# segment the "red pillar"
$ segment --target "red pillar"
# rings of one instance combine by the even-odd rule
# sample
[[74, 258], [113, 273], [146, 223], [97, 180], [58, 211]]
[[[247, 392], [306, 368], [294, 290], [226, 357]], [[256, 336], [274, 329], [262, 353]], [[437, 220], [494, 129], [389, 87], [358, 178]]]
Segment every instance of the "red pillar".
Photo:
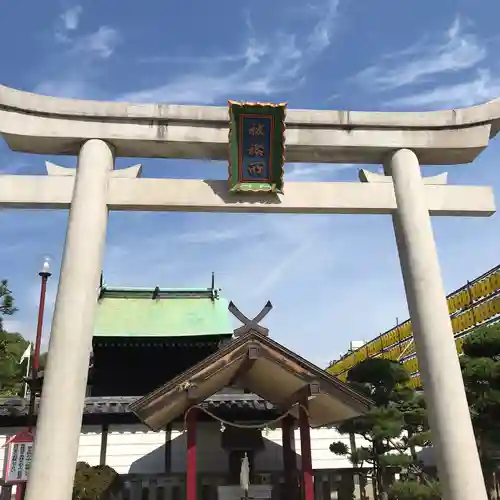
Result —
[[16, 491], [15, 500], [24, 500], [26, 488], [26, 483], [21, 483], [17, 485]]
[[314, 492], [313, 477], [312, 464], [311, 447], [310, 430], [308, 414], [301, 404], [299, 407], [299, 422], [300, 428], [301, 450], [302, 476], [304, 496], [304, 500], [314, 500]]
[[290, 414], [282, 420], [282, 442], [283, 460], [284, 476], [285, 498], [292, 500], [296, 500], [298, 489], [296, 455], [294, 447], [294, 419]]
[[196, 500], [197, 494], [197, 469], [196, 471], [197, 464], [196, 441], [197, 413], [197, 409], [193, 408], [188, 411], [186, 419], [187, 429], [187, 455], [186, 478], [186, 500]]

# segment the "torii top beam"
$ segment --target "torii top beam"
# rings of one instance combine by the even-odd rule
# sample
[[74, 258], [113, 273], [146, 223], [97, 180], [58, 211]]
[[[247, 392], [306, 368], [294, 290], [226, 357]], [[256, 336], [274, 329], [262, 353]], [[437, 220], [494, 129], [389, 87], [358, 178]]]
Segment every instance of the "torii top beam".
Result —
[[[0, 86], [0, 131], [11, 149], [27, 153], [75, 155], [85, 139], [101, 139], [113, 144], [118, 157], [210, 158], [216, 160], [227, 160], [228, 126], [228, 109], [223, 107], [85, 101], [49, 97]], [[288, 110], [286, 119], [287, 131], [287, 162], [362, 163], [381, 164], [389, 152], [402, 148], [412, 149], [418, 156], [421, 164], [458, 164], [471, 162], [487, 146], [489, 141], [500, 130], [500, 98], [484, 104], [468, 108], [429, 112], [369, 112], [313, 110]]]

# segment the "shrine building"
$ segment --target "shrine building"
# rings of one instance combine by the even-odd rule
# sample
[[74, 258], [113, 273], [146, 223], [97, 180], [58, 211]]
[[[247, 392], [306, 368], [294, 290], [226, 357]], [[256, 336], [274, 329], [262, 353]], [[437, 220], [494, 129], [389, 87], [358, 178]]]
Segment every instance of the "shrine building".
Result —
[[[240, 473], [243, 456], [249, 458], [250, 498], [341, 500], [352, 499], [358, 477], [349, 461], [330, 452], [329, 444], [340, 439], [351, 447], [349, 436], [338, 435], [334, 424], [365, 413], [371, 402], [333, 376], [292, 352], [272, 338], [264, 327], [253, 321], [235, 330], [229, 304], [214, 286], [205, 289], [116, 288], [103, 285], [100, 294], [79, 448], [79, 460], [92, 465], [107, 464], [122, 475], [126, 488], [123, 500], [208, 500], [241, 498]], [[27, 426], [28, 401], [22, 398], [0, 399], [0, 444]], [[236, 316], [244, 316], [231, 304]]]

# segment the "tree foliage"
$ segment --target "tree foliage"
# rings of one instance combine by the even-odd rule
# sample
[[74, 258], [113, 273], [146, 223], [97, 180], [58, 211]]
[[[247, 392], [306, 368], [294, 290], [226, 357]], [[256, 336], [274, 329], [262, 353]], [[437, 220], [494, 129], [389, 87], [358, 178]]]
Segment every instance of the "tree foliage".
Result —
[[0, 282], [0, 396], [15, 396], [21, 393], [23, 386], [23, 378], [25, 374], [25, 367], [19, 364], [21, 356], [28, 346], [28, 342], [18, 333], [9, 333], [4, 330], [2, 318], [14, 314], [17, 310], [14, 304], [14, 299], [8, 285], [7, 279]]
[[469, 404], [470, 411], [483, 470], [490, 496], [494, 493], [494, 472], [496, 465], [495, 460], [500, 444], [500, 322], [495, 324], [479, 328], [468, 335], [463, 344], [463, 355], [460, 359], [462, 374]]
[[26, 368], [25, 362], [22, 364], [19, 363], [21, 357], [29, 344], [19, 333], [9, 333], [4, 331], [0, 331], [0, 397], [13, 396], [17, 396], [22, 393]]
[[[366, 414], [347, 421], [341, 424], [338, 429], [341, 434], [352, 434], [361, 436], [368, 445], [351, 450], [341, 441], [330, 444], [330, 451], [338, 455], [347, 456], [353, 464], [363, 468], [368, 467], [376, 492], [376, 498], [386, 498], [390, 491], [388, 478], [392, 469], [396, 469], [417, 482], [422, 481], [423, 475], [414, 447], [429, 445], [430, 436], [424, 399], [408, 386], [409, 374], [400, 363], [381, 358], [370, 358], [353, 367], [348, 373], [348, 382], [352, 387], [365, 394], [373, 400], [374, 405]], [[425, 483], [421, 489], [425, 490]]]
[[431, 480], [424, 483], [414, 480], [410, 480], [406, 481], [398, 481], [391, 485], [388, 495], [388, 500], [441, 500], [442, 497], [439, 483], [435, 480]]
[[102, 465], [92, 467], [88, 464], [84, 462], [78, 462], [76, 466], [76, 470], [74, 482], [72, 500], [112, 500], [118, 497], [123, 485], [119, 475], [115, 470], [108, 466]]
[[47, 360], [48, 352], [44, 352], [39, 354], [39, 371], [42, 372], [46, 369]]
[[11, 291], [8, 286], [8, 280], [1, 280], [0, 283], [0, 331], [3, 331], [3, 320], [4, 316], [9, 316], [15, 313], [17, 309], [14, 304], [14, 299]]

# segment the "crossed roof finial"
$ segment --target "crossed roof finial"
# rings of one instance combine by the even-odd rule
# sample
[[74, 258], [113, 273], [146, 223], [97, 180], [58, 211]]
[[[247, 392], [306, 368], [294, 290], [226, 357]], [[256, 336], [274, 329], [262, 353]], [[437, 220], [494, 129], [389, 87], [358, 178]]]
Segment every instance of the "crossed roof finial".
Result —
[[234, 329], [234, 336], [238, 337], [253, 331], [260, 334], [260, 335], [267, 336], [269, 332], [268, 328], [262, 327], [259, 323], [271, 310], [273, 307], [270, 301], [267, 302], [260, 312], [252, 319], [250, 319], [243, 314], [235, 305], [232, 301], [229, 304], [228, 309], [237, 319], [244, 324], [238, 328]]

